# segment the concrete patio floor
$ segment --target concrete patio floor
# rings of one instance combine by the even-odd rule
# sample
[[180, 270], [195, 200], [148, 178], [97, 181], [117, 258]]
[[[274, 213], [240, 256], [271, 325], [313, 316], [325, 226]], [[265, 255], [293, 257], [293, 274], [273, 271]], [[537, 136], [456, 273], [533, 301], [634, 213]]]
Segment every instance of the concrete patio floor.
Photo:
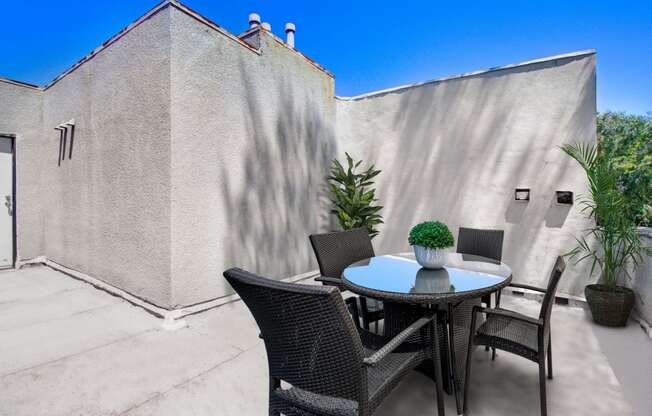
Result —
[[[190, 327], [173, 332], [160, 330], [161, 320], [126, 302], [47, 267], [33, 266], [16, 271], [0, 272], [0, 415], [266, 415], [267, 369], [264, 347], [258, 337], [258, 329], [242, 302], [236, 302], [187, 318]], [[601, 328], [592, 324], [584, 309], [557, 305], [553, 311], [553, 342], [555, 379], [548, 382], [549, 415], [649, 415], [652, 408], [652, 341], [633, 323], [622, 329]], [[499, 353], [496, 362], [491, 362], [487, 353], [478, 349], [474, 355], [470, 412], [474, 415], [537, 415], [539, 409], [536, 365], [507, 353]], [[414, 372], [406, 378], [380, 408], [378, 415], [435, 415], [434, 384], [423, 375]], [[536, 301], [505, 295], [503, 305], [534, 315], [540, 306]], [[447, 396], [447, 415], [456, 415], [453, 397]]]

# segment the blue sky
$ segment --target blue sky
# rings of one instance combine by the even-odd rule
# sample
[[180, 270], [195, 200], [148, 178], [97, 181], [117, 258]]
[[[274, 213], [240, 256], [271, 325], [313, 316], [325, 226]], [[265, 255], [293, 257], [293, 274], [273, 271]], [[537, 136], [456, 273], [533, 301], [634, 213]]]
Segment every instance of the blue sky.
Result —
[[[457, 2], [377, 0], [373, 2], [333, 1], [310, 2], [306, 1], [188, 0], [185, 4], [236, 34], [246, 29], [248, 12], [257, 12], [272, 25], [273, 31], [283, 37], [284, 22], [292, 21], [297, 25], [297, 48], [336, 74], [336, 94], [348, 96], [403, 84], [492, 67], [550, 55], [591, 48], [597, 48], [598, 110], [618, 110], [641, 114], [652, 111], [652, 1], [495, 1]], [[4, 17], [0, 47], [0, 76], [38, 84], [47, 82], [155, 5], [157, 1], [135, 0], [90, 1], [72, 0], [47, 1], [43, 0], [20, 1], [0, 0]]]

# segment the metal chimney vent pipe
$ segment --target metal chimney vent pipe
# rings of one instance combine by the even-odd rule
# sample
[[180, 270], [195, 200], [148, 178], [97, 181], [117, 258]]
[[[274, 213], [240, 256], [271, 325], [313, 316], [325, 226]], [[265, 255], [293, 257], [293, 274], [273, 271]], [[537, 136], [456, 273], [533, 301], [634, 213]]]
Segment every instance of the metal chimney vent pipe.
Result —
[[292, 23], [286, 23], [285, 27], [286, 37], [286, 42], [289, 47], [294, 48], [295, 44], [295, 34], [296, 28], [294, 24]]
[[250, 28], [252, 28], [256, 27], [260, 25], [261, 21], [260, 15], [256, 13], [250, 13], [249, 16], [249, 20]]
[[271, 24], [267, 22], [263, 22], [262, 25], [263, 28], [269, 31], [271, 31]]

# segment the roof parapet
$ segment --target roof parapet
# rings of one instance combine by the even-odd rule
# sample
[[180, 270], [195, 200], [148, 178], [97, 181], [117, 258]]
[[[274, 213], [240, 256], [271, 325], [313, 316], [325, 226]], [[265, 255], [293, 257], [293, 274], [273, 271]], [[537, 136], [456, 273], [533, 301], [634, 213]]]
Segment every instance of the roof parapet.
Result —
[[36, 85], [24, 82], [11, 79], [4, 77], [0, 77], [0, 82], [2, 82], [14, 85], [21, 87], [38, 90], [41, 91], [44, 89]]
[[261, 54], [258, 50], [213, 22], [176, 0], [165, 0], [155, 6], [143, 15], [121, 30], [70, 67], [47, 84], [41, 87], [26, 83], [7, 79], [7, 82], [11, 82], [20, 85], [36, 88], [42, 90], [46, 90], [53, 86], [69, 74], [73, 72], [83, 64], [91, 59], [117, 41], [129, 32], [144, 22], [168, 7], [174, 7], [178, 10], [188, 15], [232, 40], [244, 47], [257, 54]]
[[489, 73], [517, 68], [551, 61], [581, 57], [596, 54], [596, 49], [588, 49], [579, 51], [539, 58], [512, 64], [488, 68], [488, 69], [465, 73], [404, 85], [389, 88], [371, 92], [355, 96], [349, 97], [336, 96], [335, 98], [344, 101], [355, 101], [393, 93], [400, 92], [404, 90], [422, 86], [432, 84], [459, 79], [473, 77]]

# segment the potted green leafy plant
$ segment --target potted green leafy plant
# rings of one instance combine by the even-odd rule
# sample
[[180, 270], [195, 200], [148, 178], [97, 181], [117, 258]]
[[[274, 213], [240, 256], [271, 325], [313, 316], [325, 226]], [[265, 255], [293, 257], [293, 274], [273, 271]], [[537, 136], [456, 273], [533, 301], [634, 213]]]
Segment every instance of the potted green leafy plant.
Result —
[[[618, 112], [606, 112], [598, 114], [596, 121], [597, 133], [600, 152], [610, 159], [618, 176], [618, 183], [624, 194], [629, 200], [627, 212], [622, 213], [631, 217], [639, 227], [638, 231], [642, 246], [652, 247], [652, 113], [647, 115], [637, 115]], [[644, 256], [643, 261], [636, 270], [632, 272], [634, 279], [628, 282], [628, 286], [634, 290], [636, 299], [634, 309], [637, 313], [636, 317], [643, 326], [648, 328], [648, 333], [652, 338], [652, 256]]]
[[341, 227], [345, 230], [363, 227], [367, 228], [371, 238], [375, 237], [378, 233], [376, 226], [384, 222], [379, 212], [383, 207], [376, 204], [378, 200], [375, 196], [374, 179], [381, 171], [375, 169], [373, 165], [364, 171], [358, 172], [358, 168], [362, 165], [362, 160], [356, 162], [349, 154], [345, 152], [347, 163], [346, 169], [337, 159], [333, 161], [328, 179], [331, 193], [331, 199], [333, 206], [332, 213], [336, 215]]
[[571, 258], [575, 258], [577, 262], [592, 260], [591, 275], [597, 266], [601, 271], [601, 278], [599, 283], [587, 285], [585, 289], [585, 296], [595, 322], [606, 326], [625, 326], [634, 304], [634, 294], [632, 290], [620, 284], [622, 276], [628, 276], [628, 264], [635, 268], [641, 262], [643, 253], [649, 250], [642, 246], [635, 223], [630, 216], [622, 214], [628, 211], [629, 199], [623, 195], [622, 187], [618, 185], [617, 175], [610, 159], [601, 153], [595, 145], [581, 144], [561, 146], [564, 152], [579, 163], [588, 178], [590, 194], [577, 199], [582, 211], [592, 219], [594, 225], [587, 229], [585, 234], [577, 239], [577, 246], [567, 254]]
[[423, 267], [429, 269], [437, 269], [442, 268], [446, 260], [446, 249], [454, 245], [454, 238], [447, 225], [438, 221], [427, 221], [416, 225], [412, 228], [409, 234], [408, 241], [414, 250], [417, 262]]

